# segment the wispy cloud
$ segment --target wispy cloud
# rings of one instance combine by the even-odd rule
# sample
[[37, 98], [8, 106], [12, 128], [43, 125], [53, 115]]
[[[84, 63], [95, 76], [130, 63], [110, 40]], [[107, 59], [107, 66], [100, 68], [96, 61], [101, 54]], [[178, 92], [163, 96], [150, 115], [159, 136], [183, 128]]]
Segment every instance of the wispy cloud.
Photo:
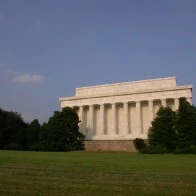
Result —
[[12, 69], [6, 69], [5, 72], [10, 75], [13, 76], [15, 76], [19, 74], [18, 72]]
[[21, 74], [23, 75], [19, 75], [13, 78], [13, 82], [18, 83], [26, 84], [31, 83], [39, 83], [45, 79], [46, 78], [42, 75], [30, 74]]
[[11, 81], [15, 83], [22, 84], [26, 84], [39, 83], [46, 79], [45, 78], [43, 75], [38, 74], [24, 73], [25, 74], [20, 73], [17, 71], [16, 70], [7, 68], [7, 66], [6, 66], [2, 63], [0, 63], [1, 74], [2, 73], [4, 73], [4, 75], [6, 78], [6, 80]]

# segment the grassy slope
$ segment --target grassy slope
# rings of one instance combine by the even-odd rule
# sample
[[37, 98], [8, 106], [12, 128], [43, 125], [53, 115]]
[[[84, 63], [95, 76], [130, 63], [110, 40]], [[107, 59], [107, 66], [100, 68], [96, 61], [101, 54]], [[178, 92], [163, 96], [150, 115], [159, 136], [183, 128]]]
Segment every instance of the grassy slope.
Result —
[[112, 195], [146, 195], [150, 194], [157, 195], [193, 195], [196, 191], [196, 155], [146, 155], [126, 153], [100, 153], [78, 152], [59, 153], [33, 152], [0, 151], [0, 195], [75, 195], [95, 196]]

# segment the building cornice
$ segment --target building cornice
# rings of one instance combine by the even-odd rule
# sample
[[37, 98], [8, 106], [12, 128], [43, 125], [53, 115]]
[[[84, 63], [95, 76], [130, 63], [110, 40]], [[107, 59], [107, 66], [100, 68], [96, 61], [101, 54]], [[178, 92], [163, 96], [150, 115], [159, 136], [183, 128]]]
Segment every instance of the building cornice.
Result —
[[128, 84], [144, 83], [144, 82], [146, 83], [154, 81], [159, 81], [168, 80], [175, 79], [176, 81], [176, 77], [167, 77], [165, 78], [152, 79], [142, 80], [137, 81], [125, 82], [116, 83], [108, 84], [99, 85], [91, 86], [81, 87], [77, 87], [76, 90], [85, 89], [91, 89], [101, 87], [108, 87], [117, 86], [121, 86], [127, 84]]
[[[65, 101], [78, 100], [82, 99], [97, 98], [110, 97], [115, 96], [130, 95], [137, 94], [152, 93], [156, 92], [171, 91], [181, 90], [190, 89], [192, 90], [193, 86], [191, 85], [186, 85], [182, 86], [178, 86], [174, 88], [160, 88], [155, 90], [155, 89], [143, 91], [142, 89], [142, 91], [138, 91], [126, 93], [119, 93], [103, 94], [98, 95], [84, 96], [79, 96], [65, 97], [59, 98], [60, 103], [61, 101]], [[156, 80], [158, 80], [157, 78]], [[121, 84], [120, 82], [119, 84]]]

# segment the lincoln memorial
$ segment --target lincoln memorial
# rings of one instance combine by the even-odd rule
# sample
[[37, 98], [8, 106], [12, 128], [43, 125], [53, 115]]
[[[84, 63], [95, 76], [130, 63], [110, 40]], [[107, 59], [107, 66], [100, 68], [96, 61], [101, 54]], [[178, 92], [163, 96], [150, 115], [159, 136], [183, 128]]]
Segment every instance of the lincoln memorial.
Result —
[[177, 86], [175, 77], [169, 77], [167, 78], [163, 78], [148, 80], [110, 84], [77, 88], [76, 89], [76, 95], [72, 97], [64, 97], [59, 99], [60, 101], [61, 108], [68, 106], [74, 108], [78, 114], [80, 121], [80, 130], [85, 136], [85, 146], [86, 150], [99, 150], [130, 151], [134, 151], [133, 142], [132, 144], [133, 139], [138, 138], [147, 139], [147, 135], [151, 122], [156, 115], [156, 113], [161, 105], [170, 107], [174, 110], [177, 110], [179, 106], [179, 99], [183, 97], [187, 99], [188, 102], [192, 103], [192, 85]]

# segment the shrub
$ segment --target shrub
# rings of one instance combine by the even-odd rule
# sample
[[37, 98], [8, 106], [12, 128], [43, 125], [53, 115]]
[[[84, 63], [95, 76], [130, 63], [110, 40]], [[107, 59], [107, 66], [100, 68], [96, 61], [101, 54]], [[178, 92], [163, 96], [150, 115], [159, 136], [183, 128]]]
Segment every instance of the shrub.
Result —
[[137, 151], [141, 152], [142, 149], [146, 147], [146, 145], [143, 139], [139, 138], [135, 138], [137, 139], [133, 140], [134, 145], [137, 150]]
[[172, 152], [175, 154], [187, 154], [191, 153], [191, 152], [190, 148], [185, 147], [183, 148], [177, 148]]
[[4, 150], [23, 150], [22, 147], [23, 146], [19, 146], [21, 145], [14, 143], [9, 144], [4, 146]]
[[191, 152], [194, 154], [196, 154], [196, 145], [191, 145], [190, 148], [191, 148]]
[[192, 146], [181, 148], [179, 148], [179, 147], [174, 150], [173, 153], [176, 154], [192, 154], [190, 153], [195, 154], [196, 154], [196, 146], [194, 145], [190, 145]]
[[162, 154], [167, 153], [167, 149], [161, 146], [148, 146], [144, 148], [141, 150], [142, 153], [147, 154]]
[[36, 143], [32, 144], [30, 148], [27, 150], [34, 151], [39, 151], [40, 148], [39, 143]]

